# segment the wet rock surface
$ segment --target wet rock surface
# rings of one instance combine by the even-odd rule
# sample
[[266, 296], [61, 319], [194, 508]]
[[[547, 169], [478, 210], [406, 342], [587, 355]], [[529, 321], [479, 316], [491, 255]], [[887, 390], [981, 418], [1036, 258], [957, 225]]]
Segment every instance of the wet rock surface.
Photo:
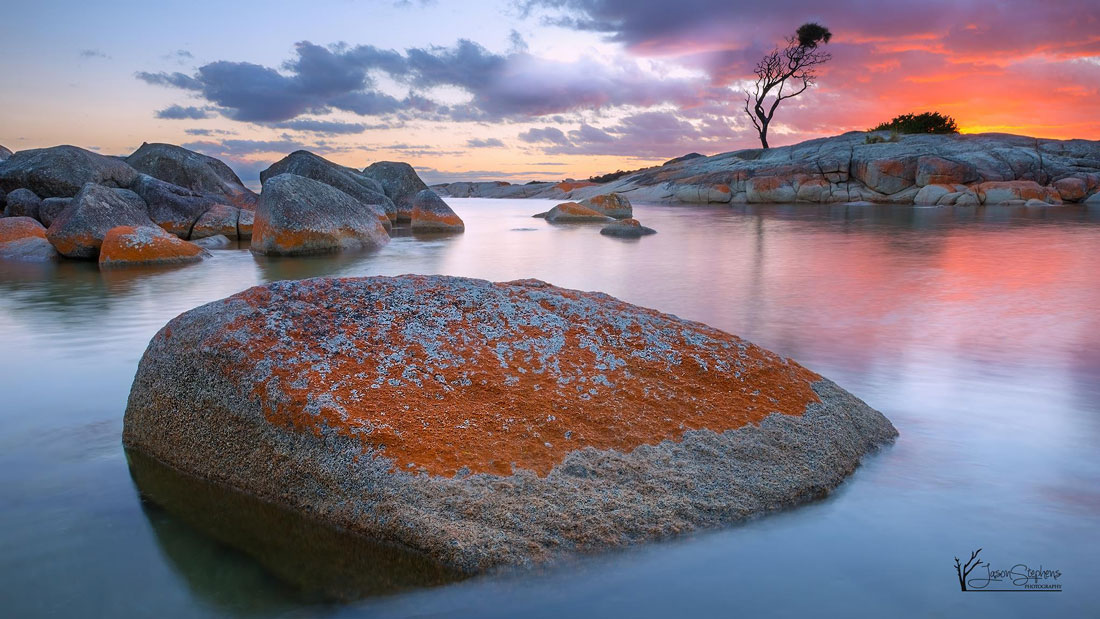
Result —
[[631, 218], [617, 221], [606, 226], [601, 229], [601, 235], [623, 238], [638, 238], [656, 233], [656, 230], [641, 225], [639, 221]]
[[126, 411], [124, 441], [127, 447], [186, 473], [236, 489], [348, 530], [402, 545], [464, 572], [544, 561], [564, 553], [596, 551], [727, 523], [824, 495], [856, 467], [861, 457], [897, 434], [887, 419], [838, 387], [796, 363], [723, 332], [599, 294], [565, 290], [532, 280], [498, 283], [454, 277], [403, 276], [398, 278], [320, 279], [273, 283], [192, 310], [171, 321], [154, 337], [139, 366]]

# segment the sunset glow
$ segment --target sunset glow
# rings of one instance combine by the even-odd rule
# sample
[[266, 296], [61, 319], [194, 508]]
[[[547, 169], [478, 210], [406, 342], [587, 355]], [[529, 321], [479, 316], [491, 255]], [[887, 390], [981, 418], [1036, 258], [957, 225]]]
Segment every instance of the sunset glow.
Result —
[[[772, 146], [865, 129], [899, 114], [934, 110], [954, 117], [964, 133], [1003, 132], [1050, 138], [1100, 138], [1100, 5], [1085, 1], [1052, 3], [983, 1], [870, 4], [853, 0], [830, 4], [793, 1], [776, 6], [708, 0], [630, 2], [625, 0], [530, 0], [338, 3], [291, 19], [290, 3], [189, 3], [187, 9], [138, 5], [106, 13], [82, 4], [55, 0], [43, 7], [10, 6], [0, 27], [7, 49], [0, 76], [8, 86], [0, 94], [0, 143], [14, 150], [70, 143], [112, 154], [127, 154], [146, 141], [176, 143], [227, 160], [248, 183], [256, 184], [258, 171], [288, 152], [302, 147], [355, 168], [382, 159], [410, 161], [430, 181], [472, 179], [555, 180], [647, 166], [693, 151], [710, 154], [758, 145], [743, 108], [743, 91], [756, 60], [806, 20], [826, 22], [834, 34], [818, 85], [782, 107], [772, 128]], [[51, 13], [67, 15], [63, 25], [47, 28]]]

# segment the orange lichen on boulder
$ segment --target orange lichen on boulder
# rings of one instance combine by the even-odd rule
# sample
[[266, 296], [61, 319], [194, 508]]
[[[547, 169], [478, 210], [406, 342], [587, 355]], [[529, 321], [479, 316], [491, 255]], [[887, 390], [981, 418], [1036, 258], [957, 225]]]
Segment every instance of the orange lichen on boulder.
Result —
[[604, 222], [612, 221], [612, 218], [601, 212], [592, 209], [575, 202], [566, 202], [555, 206], [549, 211], [544, 214], [538, 215], [544, 217], [548, 222], [567, 223]]
[[499, 284], [457, 278], [409, 276], [352, 280], [310, 280], [253, 288], [230, 298], [249, 307], [218, 333], [223, 342], [237, 342], [241, 357], [221, 370], [248, 391], [271, 424], [318, 435], [334, 432], [361, 440], [364, 448], [376, 449], [397, 468], [451, 477], [461, 470], [508, 475], [519, 468], [545, 475], [570, 452], [589, 447], [623, 452], [681, 437], [685, 431], [706, 428], [718, 433], [756, 423], [774, 412], [799, 416], [817, 397], [810, 385], [821, 378], [803, 367], [724, 332], [597, 294], [558, 289], [534, 280]]
[[556, 184], [555, 187], [563, 192], [567, 193], [576, 189], [585, 187], [594, 186], [596, 183], [584, 181], [574, 182], [563, 181]]
[[183, 264], [200, 261], [208, 254], [204, 249], [192, 243], [182, 240], [158, 227], [146, 226], [119, 226], [109, 230], [104, 237], [98, 260], [100, 268], [147, 265]]
[[6, 217], [0, 219], [0, 243], [6, 243], [20, 240], [28, 238], [40, 238], [45, 239], [45, 228], [37, 221], [29, 217]]

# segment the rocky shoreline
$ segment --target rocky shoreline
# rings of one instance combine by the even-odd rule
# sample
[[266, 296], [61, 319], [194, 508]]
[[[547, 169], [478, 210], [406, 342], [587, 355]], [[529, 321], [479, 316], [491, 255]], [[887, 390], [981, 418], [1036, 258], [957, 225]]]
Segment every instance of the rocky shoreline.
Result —
[[561, 289], [533, 280], [499, 283], [453, 277], [411, 276], [287, 281], [257, 287], [181, 314], [154, 336], [138, 368], [126, 410], [123, 440], [127, 448], [194, 477], [230, 487], [331, 525], [411, 549], [447, 567], [472, 574], [507, 565], [532, 565], [575, 553], [596, 552], [729, 523], [824, 496], [856, 468], [862, 457], [897, 436], [888, 419], [829, 381], [793, 362], [714, 328], [622, 302], [603, 294]]
[[677, 158], [661, 166], [645, 169], [604, 184], [574, 181], [515, 185], [504, 182], [461, 182], [433, 185], [435, 192], [451, 197], [536, 198], [576, 201], [617, 192], [635, 202], [717, 204], [772, 203], [863, 203], [928, 206], [1031, 205], [1035, 206], [1074, 203], [1100, 204], [1100, 141], [1044, 139], [1003, 134], [927, 135], [902, 135], [898, 141], [871, 142], [866, 131], [849, 133], [766, 150], [750, 149], [715, 155]]
[[[423, 183], [409, 164], [398, 162], [376, 162], [361, 170], [344, 167], [305, 151], [293, 152], [261, 173], [262, 191], [254, 194], [222, 161], [173, 145], [145, 143], [129, 157], [110, 157], [69, 145], [15, 152], [0, 148], [0, 202], [4, 219], [20, 219], [0, 227], [0, 259], [23, 262], [48, 262], [60, 259], [98, 260], [101, 266], [119, 267], [182, 264], [199, 261], [210, 254], [204, 249], [224, 247], [236, 240], [251, 241], [254, 254], [291, 256], [377, 248], [389, 242], [388, 230], [405, 223], [418, 233], [460, 233], [465, 229], [461, 219]], [[112, 255], [103, 258], [106, 243]]]

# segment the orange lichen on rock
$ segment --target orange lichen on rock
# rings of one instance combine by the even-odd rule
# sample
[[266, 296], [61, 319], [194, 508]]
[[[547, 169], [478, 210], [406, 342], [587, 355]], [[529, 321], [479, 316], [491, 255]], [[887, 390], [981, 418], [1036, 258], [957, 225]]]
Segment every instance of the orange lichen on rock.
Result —
[[564, 181], [556, 184], [555, 187], [564, 192], [569, 192], [579, 188], [594, 186], [596, 183], [584, 181], [579, 181], [570, 182]]
[[109, 230], [105, 235], [100, 251], [98, 260], [100, 268], [142, 265], [180, 264], [199, 261], [208, 253], [204, 249], [192, 243], [184, 241], [162, 229], [149, 226], [119, 226]]
[[269, 423], [319, 435], [330, 432], [358, 438], [364, 446], [392, 460], [394, 468], [450, 477], [462, 471], [508, 475], [521, 468], [546, 476], [570, 452], [589, 447], [629, 452], [638, 447], [681, 438], [685, 431], [705, 428], [719, 433], [756, 423], [772, 413], [799, 415], [817, 398], [810, 385], [821, 378], [800, 365], [716, 329], [618, 301], [605, 295], [564, 290], [531, 280], [499, 284], [457, 278], [408, 276], [351, 280], [306, 280], [253, 288], [229, 299], [248, 305], [220, 334], [244, 355], [224, 369], [259, 404]]
[[0, 219], [0, 244], [16, 241], [28, 238], [46, 238], [45, 229], [39, 222], [30, 217], [6, 217]]

